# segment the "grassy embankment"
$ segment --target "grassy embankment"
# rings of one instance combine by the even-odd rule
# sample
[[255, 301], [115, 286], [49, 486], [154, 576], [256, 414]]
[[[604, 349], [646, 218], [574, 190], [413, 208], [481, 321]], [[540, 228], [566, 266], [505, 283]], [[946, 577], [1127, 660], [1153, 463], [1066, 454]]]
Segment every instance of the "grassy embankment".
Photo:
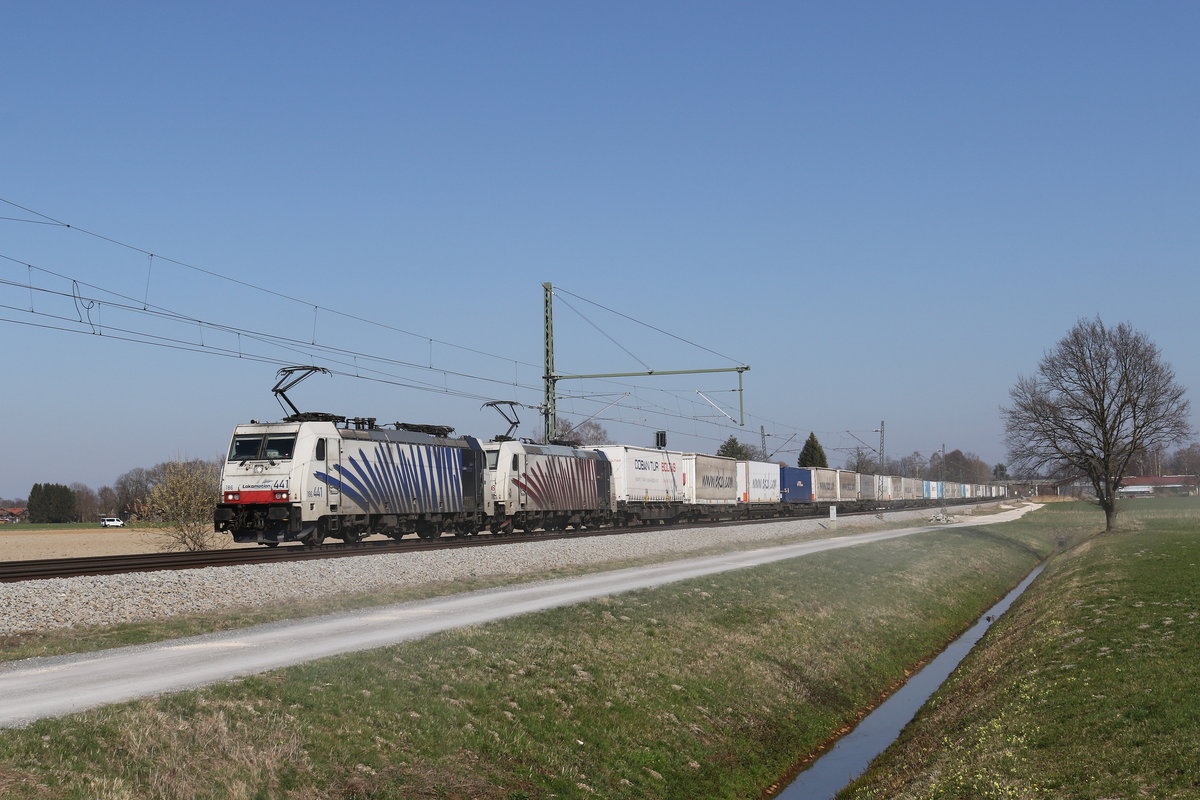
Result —
[[977, 529], [951, 529], [704, 578], [332, 659], [170, 697], [120, 705], [0, 733], [0, 796], [17, 798], [507, 798], [561, 797], [692, 798], [755, 797], [801, 754], [814, 751], [967, 624], [1055, 546], [1055, 533], [1025, 522]]
[[[1121, 512], [1122, 533], [1095, 536], [1056, 559], [972, 653], [899, 739], [852, 789], [844, 791], [838, 798], [927, 798], [931, 800], [1011, 798], [1200, 798], [1200, 705], [1195, 698], [1200, 681], [1200, 501], [1190, 498], [1127, 502]], [[1044, 508], [1038, 517], [1065, 532], [1102, 528], [1096, 508], [1075, 504]]]

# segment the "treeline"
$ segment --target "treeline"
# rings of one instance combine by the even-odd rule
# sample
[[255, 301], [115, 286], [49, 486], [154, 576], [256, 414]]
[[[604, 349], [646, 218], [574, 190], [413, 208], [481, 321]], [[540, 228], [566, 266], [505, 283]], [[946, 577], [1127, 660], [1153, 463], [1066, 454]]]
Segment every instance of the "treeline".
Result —
[[[95, 522], [99, 517], [113, 516], [128, 519], [146, 518], [152, 515], [151, 498], [156, 488], [164, 484], [172, 470], [176, 470], [181, 463], [185, 468], [205, 474], [219, 473], [218, 462], [195, 459], [188, 461], [163, 462], [149, 468], [134, 468], [120, 475], [112, 485], [95, 489], [78, 482], [67, 485], [50, 483], [33, 485], [28, 499], [0, 499], [0, 507], [27, 507], [29, 522]], [[212, 502], [215, 506], [217, 489], [214, 485]]]
[[[841, 468], [863, 474], [881, 474], [927, 480], [943, 480], [963, 483], [982, 484], [1008, 477], [1002, 465], [991, 466], [974, 454], [956, 450], [943, 454], [940, 450], [927, 457], [917, 451], [897, 459], [888, 459], [881, 465], [875, 452], [862, 446], [851, 451]], [[788, 465], [787, 461], [779, 460], [764, 452], [761, 447], [743, 443], [731, 435], [721, 446], [715, 454], [740, 460], [777, 461], [782, 465]], [[823, 446], [811, 432], [794, 464], [800, 467], [831, 467]]]
[[[1010, 476], [1005, 464], [990, 465], [975, 454], [957, 449], [943, 453], [940, 449], [927, 456], [917, 451], [898, 458], [888, 458], [881, 467], [875, 450], [864, 447], [858, 447], [850, 451], [841, 468], [863, 474], [881, 474], [928, 480], [980, 484], [1020, 477], [1066, 477], [1062, 476]], [[1170, 453], [1164, 450], [1137, 452], [1131, 461], [1127, 474], [1147, 476], [1158, 475], [1200, 475], [1200, 444], [1193, 443]], [[735, 436], [729, 436], [715, 454], [741, 460], [774, 461], [784, 465], [789, 463], [763, 451], [760, 447], [740, 442]], [[823, 448], [811, 432], [795, 463], [801, 467], [832, 467]]]
[[985, 484], [995, 480], [1003, 480], [1008, 476], [1003, 464], [992, 466], [973, 453], [956, 449], [945, 453], [939, 449], [927, 457], [918, 451], [896, 459], [887, 459], [882, 469], [872, 453], [859, 450], [853, 451], [847, 461], [845, 468], [856, 472], [893, 475], [925, 480], [975, 484]]

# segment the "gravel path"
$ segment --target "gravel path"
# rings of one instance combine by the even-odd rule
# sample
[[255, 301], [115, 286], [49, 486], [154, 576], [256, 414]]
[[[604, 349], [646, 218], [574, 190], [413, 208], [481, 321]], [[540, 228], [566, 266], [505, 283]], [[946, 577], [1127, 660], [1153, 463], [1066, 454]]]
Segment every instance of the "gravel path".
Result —
[[[839, 519], [836, 523], [814, 520], [788, 520], [721, 528], [664, 529], [624, 535], [548, 543], [518, 543], [494, 547], [269, 564], [30, 581], [0, 585], [0, 635], [81, 626], [101, 626], [265, 604], [277, 604], [357, 592], [368, 592], [476, 577], [509, 576], [574, 565], [594, 564], [626, 559], [685, 554], [734, 541], [765, 541], [795, 534], [857, 531], [880, 522], [873, 516]], [[888, 522], [929, 520], [930, 509], [888, 513]]]

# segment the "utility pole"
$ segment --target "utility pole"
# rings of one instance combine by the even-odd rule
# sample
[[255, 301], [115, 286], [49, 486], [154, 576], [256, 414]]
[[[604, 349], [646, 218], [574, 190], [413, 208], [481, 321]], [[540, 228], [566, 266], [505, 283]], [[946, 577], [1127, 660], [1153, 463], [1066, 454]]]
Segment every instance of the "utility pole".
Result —
[[554, 348], [552, 286], [551, 282], [544, 282], [544, 374], [546, 378], [544, 386], [544, 402], [543, 406], [545, 431], [544, 437], [546, 442], [551, 441], [557, 434], [556, 400], [556, 389], [554, 381], [550, 379], [554, 374]]
[[885, 423], [881, 420], [879, 432], [880, 436], [879, 452], [880, 460], [880, 469], [881, 473], [885, 471], [886, 467], [885, 448]]
[[554, 370], [553, 331], [553, 287], [551, 282], [544, 282], [544, 399], [543, 408], [546, 442], [552, 439], [556, 430], [556, 383], [561, 380], [588, 379], [603, 379], [663, 375], [701, 374], [727, 372], [738, 372], [738, 384], [739, 408], [741, 420], [738, 424], [744, 425], [744, 410], [743, 373], [751, 368], [747, 365], [725, 368], [681, 370], [652, 370], [640, 372], [631, 372], [596, 374], [562, 375], [556, 374]]
[[942, 513], [944, 517], [946, 514], [945, 489], [945, 446], [943, 442], [941, 449], [942, 456], [939, 470], [940, 476], [942, 507]]
[[879, 431], [880, 435], [879, 454], [879, 476], [876, 497], [883, 498], [887, 491], [890, 491], [890, 487], [885, 487], [884, 482], [890, 483], [890, 478], [885, 477], [886, 469], [885, 446], [884, 421], [881, 420]]

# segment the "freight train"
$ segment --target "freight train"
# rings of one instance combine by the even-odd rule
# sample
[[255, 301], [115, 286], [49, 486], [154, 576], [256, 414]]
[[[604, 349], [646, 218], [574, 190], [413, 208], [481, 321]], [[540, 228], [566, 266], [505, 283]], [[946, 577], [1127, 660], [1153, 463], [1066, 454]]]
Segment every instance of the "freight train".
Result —
[[587, 447], [519, 441], [502, 437], [486, 443], [470, 436], [452, 436], [453, 428], [396, 423], [383, 427], [370, 418], [347, 419], [330, 415], [296, 413], [278, 423], [247, 423], [235, 427], [221, 479], [221, 496], [214, 515], [215, 531], [231, 534], [235, 541], [273, 545], [294, 540], [316, 545], [331, 537], [351, 543], [376, 533], [399, 539], [412, 533], [421, 538], [525, 531], [692, 522], [811, 514], [824, 507], [878, 509], [1003, 497], [1004, 487], [920, 480], [831, 469], [806, 469], [692, 453], [623, 445]]

